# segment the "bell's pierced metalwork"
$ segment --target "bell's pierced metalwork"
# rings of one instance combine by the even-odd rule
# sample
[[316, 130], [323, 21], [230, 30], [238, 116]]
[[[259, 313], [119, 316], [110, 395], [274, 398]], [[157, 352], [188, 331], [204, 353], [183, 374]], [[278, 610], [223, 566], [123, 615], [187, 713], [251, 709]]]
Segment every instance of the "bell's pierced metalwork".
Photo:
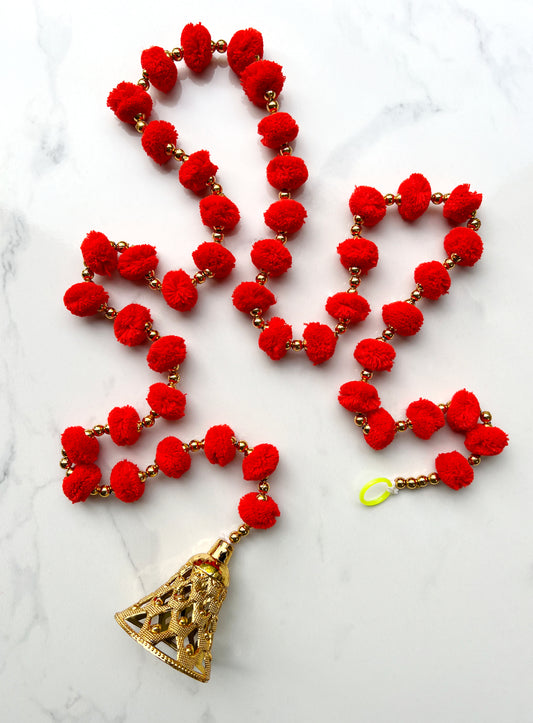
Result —
[[207, 682], [210, 678], [213, 636], [217, 625], [219, 611], [226, 596], [229, 583], [229, 572], [227, 563], [234, 549], [226, 540], [219, 539], [207, 554], [195, 555], [174, 575], [156, 590], [123, 611], [116, 613], [115, 619], [127, 633], [147, 650], [172, 667], [202, 682]]

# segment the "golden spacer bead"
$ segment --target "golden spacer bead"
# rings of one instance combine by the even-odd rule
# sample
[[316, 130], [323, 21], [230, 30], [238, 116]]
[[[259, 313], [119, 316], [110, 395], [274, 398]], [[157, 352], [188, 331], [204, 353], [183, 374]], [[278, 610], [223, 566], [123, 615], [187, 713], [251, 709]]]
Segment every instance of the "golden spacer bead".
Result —
[[363, 414], [358, 414], [354, 416], [354, 424], [360, 427], [364, 426], [366, 423], [366, 418]]
[[287, 242], [287, 236], [285, 233], [279, 232], [281, 233], [276, 234], [276, 240], [277, 240], [284, 244]]
[[264, 319], [263, 318], [259, 316], [255, 316], [252, 322], [254, 327], [258, 329], [263, 329], [266, 327], [266, 323]]
[[272, 100], [274, 100], [277, 96], [276, 92], [272, 90], [268, 90], [264, 93], [264, 97], [265, 101]]
[[361, 371], [361, 378], [363, 381], [367, 381], [372, 379], [373, 377], [373, 372], [369, 370], [365, 369]]
[[361, 281], [360, 277], [355, 275], [350, 277], [350, 281], [349, 282], [350, 288], [355, 289], [360, 285]]
[[145, 471], [148, 477], [154, 477], [158, 474], [159, 470], [159, 466], [155, 463], [148, 466]]
[[295, 351], [302, 351], [304, 348], [304, 342], [301, 340], [292, 340], [291, 343], [291, 348]]
[[400, 490], [405, 489], [406, 485], [407, 485], [407, 481], [405, 478], [401, 477], [397, 477], [394, 481], [396, 487]]
[[291, 155], [292, 153], [292, 147], [288, 144], [284, 144], [284, 145], [280, 147], [279, 154], [282, 155]]
[[172, 49], [171, 53], [172, 57], [175, 61], [181, 61], [183, 57], [183, 52], [181, 48], [177, 47]]
[[148, 331], [147, 335], [150, 341], [154, 341], [160, 338], [160, 335], [158, 331], [154, 329], [152, 329]]
[[231, 533], [230, 532], [229, 538], [230, 542], [234, 543], [238, 543], [240, 540], [241, 535], [237, 532], [235, 531]]
[[215, 45], [217, 52], [222, 53], [226, 52], [227, 48], [227, 42], [222, 39], [218, 39], [220, 40], [216, 41]]
[[480, 229], [481, 225], [481, 223], [480, 219], [472, 217], [468, 221], [466, 225], [467, 227], [472, 229], [476, 231]]
[[291, 198], [291, 193], [288, 191], [280, 191], [278, 194], [279, 201], [280, 200], [287, 200]]
[[145, 90], [148, 90], [150, 86], [149, 82], [148, 82], [147, 78], [143, 77], [137, 82], [137, 85], [141, 87]]
[[370, 433], [371, 429], [370, 425], [365, 423], [362, 427], [362, 430], [364, 435], [368, 435]]
[[180, 148], [175, 148], [173, 152], [173, 155], [176, 160], [180, 161], [184, 161], [188, 160], [188, 157], [184, 150]]
[[492, 414], [488, 411], [484, 410], [486, 411], [481, 411], [480, 416], [480, 420], [485, 424], [490, 424], [492, 420]]
[[62, 457], [60, 461], [60, 467], [63, 469], [68, 469], [70, 465], [70, 463], [67, 457]]
[[267, 496], [264, 494], [260, 493], [256, 495], [256, 498], [261, 501], [265, 501], [267, 500]]
[[149, 428], [153, 426], [155, 422], [154, 418], [150, 415], [147, 415], [142, 418], [142, 426], [146, 428]]
[[248, 450], [249, 449], [248, 444], [246, 441], [242, 440], [237, 442], [236, 446], [239, 451], [244, 452]]
[[429, 482], [428, 477], [425, 475], [421, 475], [417, 477], [417, 483], [419, 487], [423, 488], [427, 486], [428, 486]]
[[250, 531], [250, 526], [245, 523], [243, 523], [243, 524], [239, 526], [238, 531], [242, 536], [246, 536]]
[[104, 315], [106, 319], [110, 320], [114, 320], [118, 314], [117, 310], [112, 307], [107, 307], [104, 312]]
[[139, 120], [135, 125], [135, 128], [138, 132], [142, 134], [146, 128], [148, 124], [143, 120]]
[[443, 263], [443, 264], [446, 269], [451, 269], [455, 266], [455, 262], [450, 258], [447, 258]]
[[394, 337], [395, 333], [394, 329], [393, 329], [389, 327], [385, 329], [384, 329], [382, 333], [382, 337], [386, 340], [390, 340]]
[[105, 485], [100, 488], [98, 493], [100, 497], [104, 498], [109, 497], [111, 493], [111, 488], [107, 485]]
[[479, 465], [481, 461], [481, 457], [478, 455], [471, 455], [468, 457], [468, 461], [471, 466], [475, 466]]
[[218, 231], [213, 231], [212, 236], [213, 241], [217, 243], [221, 243], [222, 242], [224, 238], [224, 234], [222, 232]]
[[194, 274], [193, 280], [194, 279], [195, 280], [197, 284], [201, 284], [205, 282], [207, 278], [203, 272], [204, 271], [199, 271]]
[[259, 483], [258, 487], [259, 491], [265, 494], [266, 494], [270, 491], [270, 486], [267, 480], [263, 480]]
[[431, 197], [431, 202], [436, 205], [440, 205], [443, 201], [443, 194], [438, 192], [437, 193], [433, 193]]
[[66, 469], [66, 476], [70, 476], [73, 472], [73, 469], [69, 467], [69, 468]]
[[217, 195], [222, 195], [223, 191], [222, 186], [218, 183], [214, 182], [211, 186], [211, 188], [212, 194]]
[[395, 195], [393, 194], [387, 194], [384, 196], [385, 204], [388, 206], [390, 206], [394, 204], [395, 202]]
[[145, 483], [147, 478], [147, 474], [144, 471], [140, 470], [139, 470], [137, 474], [138, 474], [138, 477], [141, 483]]
[[334, 331], [334, 333], [338, 336], [345, 333], [347, 331], [347, 327], [345, 323], [340, 322], [336, 324]]
[[116, 243], [116, 250], [120, 253], [124, 252], [128, 247], [129, 249], [129, 243], [125, 241], [121, 241]]
[[432, 485], [436, 485], [440, 483], [440, 479], [436, 473], [431, 473], [428, 477], [429, 483]]
[[255, 281], [259, 284], [263, 285], [267, 282], [268, 277], [266, 273], [263, 271], [256, 275]]
[[361, 272], [361, 270], [360, 268], [356, 266], [353, 266], [348, 268], [348, 270], [350, 274], [356, 276], [360, 276]]
[[162, 288], [162, 283], [159, 279], [155, 278], [151, 278], [148, 283], [149, 288], [153, 290], [158, 291]]
[[93, 432], [95, 436], [102, 436], [105, 432], [105, 427], [102, 425], [97, 425], [93, 428]]
[[411, 292], [410, 297], [412, 300], [419, 301], [422, 297], [421, 291], [418, 289], [416, 289]]
[[401, 432], [405, 431], [409, 429], [409, 425], [407, 421], [403, 420], [398, 420], [395, 425], [397, 431]]
[[395, 195], [394, 200], [395, 202], [398, 206], [401, 205], [401, 196], [402, 195], [399, 194]]
[[407, 488], [410, 489], [416, 489], [417, 485], [417, 481], [415, 478], [411, 477], [407, 479]]
[[204, 447], [204, 440], [198, 440], [194, 439], [189, 442], [189, 449], [194, 452], [199, 451]]
[[266, 105], [266, 109], [267, 109], [269, 113], [273, 114], [279, 110], [279, 105], [278, 101], [274, 100], [270, 100]]
[[82, 278], [86, 281], [91, 281], [94, 277], [94, 272], [89, 269], [90, 268], [85, 267], [82, 271]]

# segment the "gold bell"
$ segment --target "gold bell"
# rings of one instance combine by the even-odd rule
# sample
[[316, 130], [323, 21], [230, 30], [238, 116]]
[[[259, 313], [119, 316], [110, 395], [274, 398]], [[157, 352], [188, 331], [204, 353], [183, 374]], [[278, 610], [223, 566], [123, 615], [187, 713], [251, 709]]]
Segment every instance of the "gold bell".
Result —
[[218, 621], [218, 613], [226, 596], [229, 583], [229, 572], [227, 564], [234, 548], [227, 541], [219, 539], [207, 553], [193, 556], [165, 583], [155, 591], [121, 612], [116, 613], [115, 619], [129, 635], [146, 649], [169, 665], [201, 682], [207, 682], [210, 677], [213, 635]]

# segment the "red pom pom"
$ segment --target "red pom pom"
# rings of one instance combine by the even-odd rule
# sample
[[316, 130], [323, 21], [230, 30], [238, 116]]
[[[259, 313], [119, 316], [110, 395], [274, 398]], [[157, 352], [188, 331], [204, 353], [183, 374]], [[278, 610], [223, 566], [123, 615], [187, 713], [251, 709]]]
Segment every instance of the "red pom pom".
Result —
[[427, 299], [436, 300], [442, 295], [448, 293], [451, 283], [450, 276], [443, 264], [437, 261], [431, 261], [422, 263], [416, 267], [414, 274], [415, 283], [422, 286], [422, 296]]
[[500, 454], [508, 443], [508, 435], [500, 428], [479, 424], [467, 433], [465, 440], [465, 446], [473, 455], [494, 456]]
[[147, 355], [147, 363], [150, 368], [157, 372], [167, 372], [174, 368], [183, 362], [186, 356], [186, 346], [185, 341], [181, 337], [173, 335], [167, 335], [161, 337], [152, 343]]
[[454, 394], [449, 404], [447, 412], [447, 420], [451, 429], [456, 432], [466, 432], [474, 428], [477, 424], [481, 409], [478, 400], [474, 394], [464, 389]]
[[367, 338], [360, 341], [357, 345], [354, 351], [354, 358], [366, 369], [373, 371], [391, 371], [396, 354], [394, 349], [390, 344], [377, 339]]
[[204, 242], [193, 252], [192, 256], [195, 264], [201, 270], [209, 270], [213, 273], [213, 277], [217, 279], [224, 279], [230, 274], [235, 265], [235, 258], [229, 250], [215, 242]]
[[113, 111], [119, 120], [131, 125], [136, 125], [135, 116], [142, 112], [144, 119], [148, 121], [152, 108], [152, 100], [149, 94], [140, 86], [130, 82], [121, 82], [111, 91], [108, 97], [107, 102], [108, 107]]
[[66, 428], [61, 436], [62, 447], [70, 463], [75, 464], [90, 464], [95, 462], [99, 453], [99, 443], [97, 438], [86, 435], [83, 426], [75, 426]]
[[253, 246], [250, 254], [252, 262], [258, 269], [268, 272], [271, 276], [276, 277], [286, 272], [292, 266], [292, 257], [286, 246], [280, 241], [276, 239], [263, 239], [256, 242]]
[[301, 158], [290, 155], [275, 156], [269, 163], [266, 170], [268, 182], [275, 188], [281, 191], [294, 191], [301, 187], [308, 179], [308, 171], [305, 163]]
[[357, 293], [339, 292], [328, 298], [325, 306], [327, 313], [339, 321], [345, 320], [351, 323], [356, 323], [365, 319], [368, 315], [370, 311], [370, 307], [367, 301]]
[[264, 137], [261, 140], [262, 144], [271, 149], [277, 149], [291, 142], [297, 137], [299, 128], [295, 121], [288, 113], [282, 112], [278, 112], [265, 117], [258, 123], [258, 133]]
[[170, 436], [161, 440], [157, 447], [155, 461], [163, 473], [167, 476], [173, 478], [179, 478], [191, 467], [191, 458], [189, 452], [184, 449], [181, 441], [177, 437]]
[[368, 227], [372, 227], [382, 220], [386, 213], [386, 206], [384, 198], [375, 188], [366, 186], [356, 186], [349, 200], [349, 205], [351, 212], [354, 216], [358, 215], [362, 217], [364, 225]]
[[259, 336], [258, 344], [261, 350], [265, 352], [272, 360], [279, 360], [284, 357], [288, 350], [286, 344], [292, 340], [292, 329], [290, 325], [285, 322], [282, 318], [274, 317], [268, 322], [268, 326], [264, 328]]
[[439, 429], [445, 425], [445, 418], [443, 412], [437, 405], [430, 401], [425, 399], [421, 399], [411, 403], [408, 407], [406, 412], [408, 420], [410, 420], [413, 432], [416, 436], [422, 439], [428, 439]]
[[184, 28], [181, 34], [181, 44], [183, 51], [183, 58], [187, 66], [195, 73], [201, 73], [209, 64], [212, 58], [211, 41], [211, 37], [209, 31], [200, 23], [195, 24], [189, 23]]
[[81, 251], [85, 265], [95, 274], [111, 276], [117, 266], [117, 252], [107, 237], [102, 233], [95, 231], [90, 231], [85, 238], [81, 245]]
[[140, 244], [125, 249], [118, 258], [118, 270], [121, 276], [126, 279], [132, 281], [142, 281], [148, 272], [156, 270], [158, 263], [157, 253], [154, 246], [147, 244]]
[[267, 91], [274, 91], [278, 97], [282, 90], [285, 78], [282, 72], [282, 67], [273, 61], [264, 60], [260, 60], [252, 63], [243, 69], [240, 78], [242, 86], [246, 95], [251, 102], [260, 107], [265, 108], [267, 102], [264, 97]]
[[481, 257], [483, 250], [483, 244], [481, 238], [473, 229], [460, 227], [451, 230], [444, 239], [444, 246], [446, 253], [450, 256], [454, 253], [461, 257], [456, 263], [461, 266], [473, 266]]
[[256, 282], [243, 282], [235, 288], [232, 296], [233, 304], [238, 310], [244, 313], [248, 313], [256, 308], [265, 313], [271, 305], [276, 303], [275, 297], [270, 290], [263, 285]]
[[292, 199], [285, 199], [272, 203], [264, 214], [264, 218], [266, 225], [277, 233], [285, 233], [289, 234], [297, 232], [303, 226], [307, 214], [304, 206], [300, 203]]
[[66, 476], [63, 481], [63, 491], [66, 497], [73, 503], [85, 501], [90, 495], [93, 490], [97, 487], [101, 479], [101, 472], [97, 465], [91, 464], [82, 464], [76, 466], [70, 475]]
[[407, 221], [413, 221], [419, 218], [427, 209], [430, 203], [431, 197], [431, 188], [429, 183], [423, 175], [418, 173], [414, 173], [400, 184], [397, 192], [401, 197], [401, 202], [398, 206], [398, 211], [401, 217]]
[[169, 122], [158, 120], [153, 120], [146, 126], [142, 136], [141, 141], [143, 148], [149, 157], [153, 159], [157, 164], [161, 165], [165, 164], [173, 157], [165, 151], [168, 144], [176, 145], [178, 134], [174, 126]]
[[441, 480], [448, 486], [455, 490], [468, 486], [474, 480], [474, 472], [472, 468], [465, 457], [457, 451], [439, 454], [435, 460], [436, 471]]
[[114, 331], [116, 339], [122, 344], [133, 347], [141, 344], [146, 340], [147, 336], [145, 325], [152, 322], [152, 318], [149, 309], [139, 304], [131, 303], [118, 312], [114, 322]]
[[141, 66], [148, 74], [150, 83], [157, 89], [164, 93], [170, 92], [176, 83], [177, 77], [177, 68], [172, 58], [168, 57], [164, 49], [158, 46], [154, 46], [143, 51], [141, 55]]
[[423, 314], [416, 306], [405, 301], [397, 301], [383, 306], [382, 313], [382, 317], [385, 324], [391, 327], [401, 336], [410, 336], [414, 335], [419, 331], [423, 324]]
[[230, 463], [235, 458], [236, 450], [234, 443], [234, 431], [227, 425], [222, 425], [217, 425], [212, 427], [206, 432], [204, 442], [204, 452], [208, 460], [212, 464], [217, 464], [223, 467]]
[[255, 446], [252, 452], [243, 458], [242, 466], [243, 478], [248, 481], [259, 481], [269, 477], [275, 470], [279, 461], [279, 453], [276, 447], [268, 443], [264, 443]]
[[120, 500], [127, 503], [136, 501], [142, 497], [145, 489], [145, 484], [139, 479], [139, 469], [137, 465], [127, 460], [123, 460], [114, 465], [110, 475], [110, 485], [116, 497]]
[[347, 270], [351, 267], [360, 267], [362, 274], [365, 274], [377, 265], [379, 256], [377, 246], [371, 241], [361, 237], [347, 239], [338, 245], [337, 251], [340, 256], [341, 263]]
[[239, 221], [240, 217], [238, 208], [231, 200], [224, 196], [220, 195], [210, 195], [200, 200], [200, 213], [203, 224], [211, 228], [221, 228], [227, 231], [233, 230]]
[[338, 401], [347, 410], [354, 413], [365, 413], [376, 410], [380, 407], [380, 399], [376, 388], [370, 384], [360, 381], [351, 381], [343, 384], [339, 390]]
[[260, 32], [252, 28], [248, 28], [236, 32], [228, 43], [227, 50], [227, 56], [228, 64], [233, 71], [239, 76], [247, 66], [256, 61], [257, 57], [262, 58], [263, 54], [263, 38]]
[[161, 292], [165, 300], [170, 307], [176, 310], [184, 312], [192, 309], [196, 304], [198, 297], [198, 291], [192, 280], [185, 271], [181, 270], [169, 271], [163, 278]]
[[97, 313], [99, 308], [108, 301], [109, 296], [103, 286], [90, 282], [80, 282], [72, 286], [65, 292], [63, 300], [66, 308], [74, 315], [81, 317], [91, 316]]
[[165, 419], [170, 420], [177, 420], [184, 416], [185, 411], [186, 399], [185, 395], [177, 389], [170, 387], [160, 381], [150, 386], [147, 401], [151, 409]]
[[271, 497], [264, 499], [258, 497], [257, 493], [252, 492], [243, 496], [239, 502], [238, 511], [244, 523], [255, 529], [267, 529], [273, 526], [280, 515], [279, 509], [277, 505]]
[[443, 216], [452, 224], [457, 225], [467, 221], [470, 216], [480, 207], [482, 200], [482, 194], [470, 191], [470, 184], [461, 184], [452, 191], [449, 197], [445, 202], [443, 208]]
[[316, 365], [322, 364], [333, 356], [335, 350], [337, 338], [331, 328], [326, 325], [315, 322], [307, 323], [302, 336], [306, 343], [305, 347], [305, 351], [309, 359]]
[[179, 172], [179, 180], [183, 186], [197, 194], [201, 194], [206, 191], [209, 178], [214, 177], [218, 169], [216, 165], [211, 162], [209, 152], [205, 150], [200, 150], [191, 154], [186, 161], [182, 163]]
[[393, 441], [396, 431], [396, 424], [394, 419], [384, 408], [380, 408], [367, 413], [367, 423], [370, 427], [370, 431], [363, 436], [365, 440], [374, 450], [380, 450], [386, 447]]
[[138, 441], [140, 434], [139, 426], [140, 418], [138, 412], [130, 405], [114, 408], [109, 412], [107, 423], [109, 427], [109, 431], [112, 441], [119, 446], [129, 446], [133, 445]]

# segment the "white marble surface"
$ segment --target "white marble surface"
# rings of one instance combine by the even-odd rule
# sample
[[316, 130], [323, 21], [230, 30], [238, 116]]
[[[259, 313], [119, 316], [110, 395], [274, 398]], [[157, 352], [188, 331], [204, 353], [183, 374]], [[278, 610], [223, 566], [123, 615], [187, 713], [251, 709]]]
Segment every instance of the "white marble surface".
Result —
[[[0, 25], [3, 77], [1, 239], [2, 410], [0, 509], [2, 577], [0, 600], [0, 716], [3, 721], [225, 721], [510, 722], [531, 722], [532, 486], [530, 476], [530, 213], [532, 180], [532, 7], [528, 1], [270, 2], [263, 7], [235, 2], [76, 3], [22, 0], [3, 9]], [[275, 365], [256, 348], [256, 333], [228, 301], [236, 282], [253, 276], [248, 247], [265, 233], [261, 213], [274, 197], [263, 176], [268, 156], [254, 130], [261, 113], [247, 103], [221, 57], [203, 81], [183, 72], [180, 88], [170, 99], [157, 98], [155, 116], [176, 123], [184, 149], [210, 149], [226, 192], [239, 205], [244, 220], [227, 242], [238, 258], [238, 269], [226, 283], [202, 287], [199, 307], [185, 319], [148, 292], [114, 280], [109, 287], [118, 307], [134, 299], [151, 306], [159, 330], [185, 336], [189, 349], [181, 385], [188, 395], [188, 417], [177, 425], [157, 426], [130, 455], [134, 460], [150, 461], [157, 439], [170, 430], [189, 440], [214, 423], [227, 422], [251, 444], [267, 440], [277, 445], [283, 458], [271, 486], [283, 514], [274, 530], [248, 538], [234, 554], [231, 587], [215, 639], [212, 678], [206, 687], [175, 672], [136, 646], [118, 628], [111, 614], [158, 585], [187, 558], [236, 523], [235, 504], [245, 488], [239, 469], [216, 471], [200, 458], [182, 482], [157, 480], [138, 505], [93, 500], [73, 507], [62, 495], [58, 457], [60, 432], [66, 425], [99, 423], [113, 405], [128, 402], [143, 409], [147, 386], [158, 378], [145, 367], [143, 353], [118, 346], [108, 325], [72, 318], [61, 305], [64, 289], [79, 278], [81, 239], [93, 227], [114, 239], [157, 244], [163, 270], [191, 266], [190, 253], [207, 236], [194, 201], [179, 185], [173, 172], [158, 169], [142, 152], [137, 134], [122, 127], [104, 105], [108, 91], [119, 81], [139, 78], [139, 51], [150, 45], [176, 46], [184, 23], [202, 20], [218, 39], [252, 24], [264, 33], [265, 56], [282, 64], [287, 77], [281, 105], [301, 124], [295, 151], [307, 160], [311, 178], [299, 197], [309, 210], [308, 224], [291, 245], [295, 268], [272, 286], [280, 301], [276, 310], [300, 329], [308, 319], [327, 320], [321, 306], [327, 295], [346, 286], [334, 249], [351, 225], [346, 202], [355, 183], [375, 185], [386, 194], [415, 169], [427, 175], [436, 191], [467, 181], [485, 194], [480, 214], [486, 253], [476, 269], [454, 272], [452, 292], [440, 303], [428, 305], [423, 333], [399, 346], [398, 362], [391, 376], [377, 380], [385, 406], [398, 418], [419, 395], [442, 401], [463, 385], [476, 392], [512, 440], [503, 456], [483, 462], [473, 485], [459, 494], [439, 488], [403, 495], [374, 510], [359, 506], [355, 490], [371, 476], [428, 471], [435, 452], [461, 444], [444, 431], [428, 444], [402, 438], [381, 454], [370, 451], [334, 398], [339, 385], [358, 373], [351, 354], [357, 339], [380, 332], [379, 305], [406, 295], [415, 263], [440, 255], [444, 227], [436, 209], [413, 228], [391, 218], [369, 235], [380, 246], [381, 264], [361, 290], [375, 310], [367, 322], [343, 337], [334, 360], [315, 370], [300, 356]], [[121, 456], [109, 449], [103, 460], [104, 469]]]

